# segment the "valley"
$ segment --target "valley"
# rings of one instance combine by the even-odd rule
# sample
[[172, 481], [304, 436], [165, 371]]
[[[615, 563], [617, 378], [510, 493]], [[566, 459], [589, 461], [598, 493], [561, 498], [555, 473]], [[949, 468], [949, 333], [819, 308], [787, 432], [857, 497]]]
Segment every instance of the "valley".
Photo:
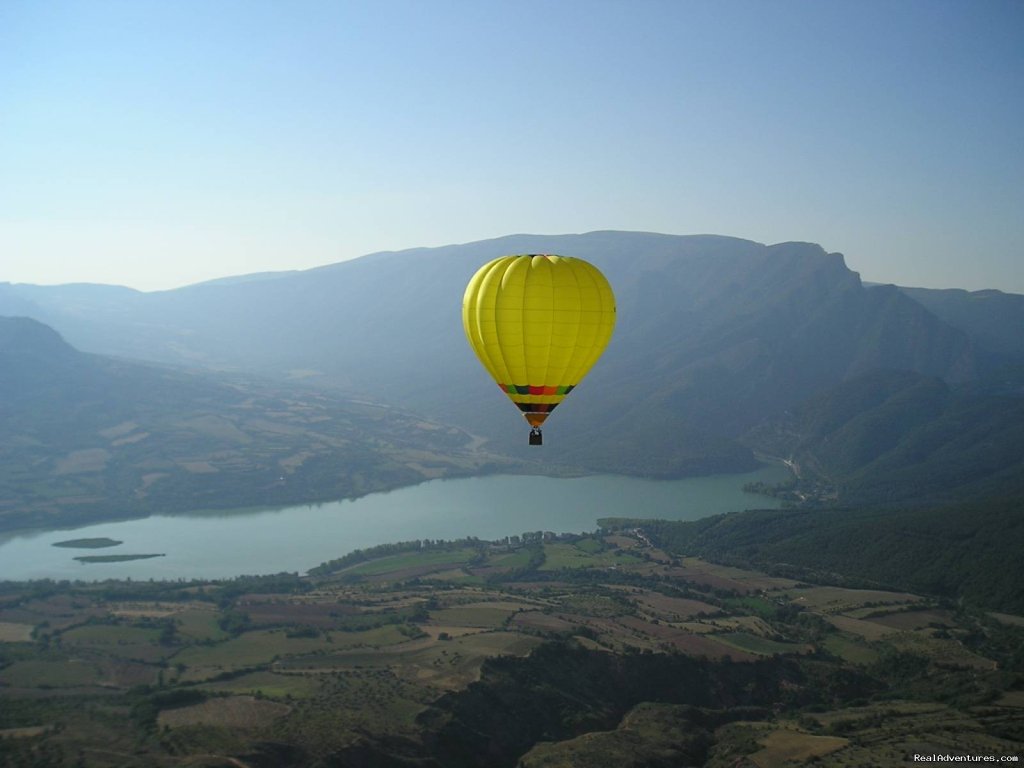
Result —
[[1024, 744], [1024, 0], [521, 2], [0, 0], [0, 768], [899, 768], [917, 763], [1021, 763]]
[[1021, 738], [1021, 700], [1012, 683], [1020, 669], [1021, 621], [906, 592], [821, 585], [681, 555], [649, 545], [632, 527], [585, 535], [545, 535], [506, 541], [413, 542], [362, 551], [316, 568], [307, 579], [284, 575], [216, 582], [58, 584], [42, 582], [4, 585], [0, 607], [0, 752], [8, 765], [170, 766], [367, 764], [405, 766], [570, 766], [585, 758], [591, 766], [685, 764], [770, 766], [828, 758], [828, 765], [901, 765], [913, 753], [963, 752], [1012, 755]]
[[[222, 280], [149, 294], [113, 286], [0, 286], [0, 531], [28, 542], [19, 562], [32, 568], [31, 540], [90, 580], [0, 582], [0, 762], [14, 766], [509, 768], [708, 765], [712, 768], [772, 768], [790, 765], [902, 765], [916, 755], [1020, 755], [1024, 669], [1022, 394], [1024, 297], [995, 291], [949, 292], [865, 284], [840, 255], [801, 241], [766, 245], [736, 238], [607, 231], [561, 236], [516, 235], [461, 245], [381, 253], [317, 269]], [[500, 254], [562, 252], [592, 260], [616, 287], [617, 329], [601, 362], [546, 425], [543, 451], [528, 447], [522, 418], [479, 369], [460, 333], [458, 297], [477, 265]], [[680, 478], [733, 481], [768, 456], [799, 471], [790, 479], [748, 476], [766, 508], [735, 512], [675, 491]], [[428, 494], [448, 478], [484, 485], [460, 507], [453, 483], [436, 505], [420, 498], [394, 513], [368, 507], [365, 538], [331, 502], [409, 486]], [[596, 483], [597, 501], [545, 499], [571, 514], [563, 534], [557, 516], [509, 482], [578, 482]], [[489, 515], [528, 532], [473, 534]], [[265, 553], [275, 547], [293, 558], [276, 576]], [[194, 513], [176, 530], [162, 515]], [[669, 490], [650, 503], [647, 484]], [[116, 529], [91, 524], [133, 518]]]
[[[0, 530], [162, 513], [313, 502], [352, 497], [436, 478], [511, 472], [558, 475], [609, 473], [664, 479], [753, 470], [761, 453], [799, 464], [805, 477], [788, 497], [817, 505], [939, 503], [1018, 495], [1022, 490], [1022, 350], [1011, 327], [1024, 315], [1024, 297], [997, 292], [937, 292], [864, 284], [839, 255], [809, 243], [761, 244], [738, 238], [607, 231], [557, 236], [517, 235], [455, 246], [375, 254], [318, 269], [215, 282], [149, 294], [104, 285], [34, 286], [0, 284], [0, 313], [20, 316], [0, 318], [0, 414], [9, 438], [0, 448]], [[605, 358], [549, 423], [556, 442], [541, 456], [527, 447], [521, 417], [498, 395], [462, 340], [458, 297], [479, 262], [504, 252], [576, 253], [600, 266], [616, 287], [619, 323]]]

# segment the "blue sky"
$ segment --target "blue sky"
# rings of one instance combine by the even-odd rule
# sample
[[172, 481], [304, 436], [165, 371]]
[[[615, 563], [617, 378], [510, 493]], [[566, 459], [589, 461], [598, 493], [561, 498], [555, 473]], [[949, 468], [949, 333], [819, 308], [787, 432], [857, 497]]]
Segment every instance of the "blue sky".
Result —
[[150, 291], [245, 272], [308, 268], [377, 251], [449, 244], [523, 232], [552, 234], [607, 229], [734, 235], [768, 243], [802, 239], [842, 253], [865, 280], [935, 287], [993, 288], [1024, 293], [1024, 3], [1020, 0], [739, 0], [536, 1], [442, 0], [353, 2], [186, 0], [172, 2], [11, 0], [0, 4], [0, 282], [114, 282]]

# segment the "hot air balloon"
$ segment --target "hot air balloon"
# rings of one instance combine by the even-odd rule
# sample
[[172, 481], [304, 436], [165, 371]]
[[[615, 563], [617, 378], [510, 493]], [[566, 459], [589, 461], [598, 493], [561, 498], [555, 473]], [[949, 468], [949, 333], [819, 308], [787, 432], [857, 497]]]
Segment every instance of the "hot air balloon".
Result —
[[481, 267], [469, 281], [463, 299], [463, 326], [471, 348], [502, 390], [523, 413], [531, 428], [530, 445], [542, 445], [541, 426], [548, 416], [579, 383], [601, 355], [611, 337], [616, 319], [615, 299], [609, 283], [597, 268], [582, 259], [546, 254], [500, 256]]

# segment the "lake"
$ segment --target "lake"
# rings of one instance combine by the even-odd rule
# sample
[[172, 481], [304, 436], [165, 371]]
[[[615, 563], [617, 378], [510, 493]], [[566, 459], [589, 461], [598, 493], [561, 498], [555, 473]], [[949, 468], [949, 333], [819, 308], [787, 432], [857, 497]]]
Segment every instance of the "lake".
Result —
[[[351, 551], [385, 543], [417, 539], [452, 539], [470, 536], [491, 540], [532, 531], [581, 532], [594, 530], [601, 517], [640, 517], [685, 520], [750, 508], [778, 508], [778, 500], [742, 491], [742, 486], [750, 481], [779, 482], [790, 477], [787, 468], [767, 465], [756, 472], [661, 481], [608, 475], [568, 478], [499, 475], [464, 479], [438, 480], [351, 500], [274, 509], [204, 512], [99, 523], [72, 529], [22, 531], [0, 534], [0, 579], [24, 580], [42, 578], [96, 580], [110, 578], [150, 579], [227, 578], [239, 575], [304, 571]], [[52, 546], [57, 542], [73, 539], [105, 537], [124, 542], [119, 546], [100, 549], [72, 549]], [[160, 554], [164, 557], [111, 563], [81, 563], [74, 556]]]

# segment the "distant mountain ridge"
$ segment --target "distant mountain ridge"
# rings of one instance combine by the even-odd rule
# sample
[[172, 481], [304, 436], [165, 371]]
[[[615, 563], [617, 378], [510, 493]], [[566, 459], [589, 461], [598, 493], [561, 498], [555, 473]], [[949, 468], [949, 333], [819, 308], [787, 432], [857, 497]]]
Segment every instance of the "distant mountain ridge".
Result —
[[932, 289], [900, 287], [899, 290], [916, 301], [945, 322], [966, 332], [981, 345], [1003, 357], [1024, 359], [1024, 296], [995, 290], [968, 291], [959, 289]]
[[1013, 349], [984, 347], [984, 337], [956, 326], [953, 312], [943, 319], [902, 290], [889, 286], [865, 287], [838, 255], [811, 243], [762, 244], [736, 238], [605, 231], [578, 235], [516, 235], [460, 245], [379, 253], [313, 270], [207, 283], [149, 295], [105, 286], [0, 286], [0, 315], [14, 308], [51, 324], [81, 349], [166, 362], [302, 377], [416, 410], [491, 439], [500, 450], [525, 456], [525, 426], [478, 365], [463, 339], [459, 314], [464, 285], [482, 262], [507, 253], [553, 252], [589, 259], [607, 275], [617, 295], [619, 323], [606, 355], [549, 422], [548, 458], [600, 470], [662, 476], [733, 470], [754, 465], [752, 452], [736, 440], [752, 427], [845, 380], [878, 369], [908, 370], [954, 383], [970, 381], [998, 362], [1013, 358]]

